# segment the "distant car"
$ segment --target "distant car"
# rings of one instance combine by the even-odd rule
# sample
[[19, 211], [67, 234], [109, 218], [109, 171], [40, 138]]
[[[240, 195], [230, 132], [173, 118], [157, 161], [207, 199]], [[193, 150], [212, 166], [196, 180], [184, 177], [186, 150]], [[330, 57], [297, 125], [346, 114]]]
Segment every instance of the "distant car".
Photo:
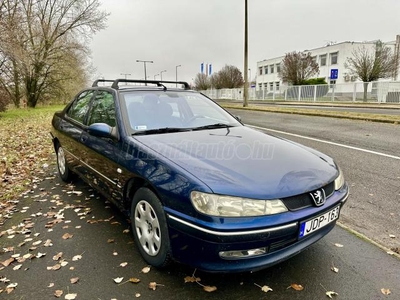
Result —
[[57, 156], [58, 172], [63, 181], [70, 182], [72, 173], [76, 174], [114, 203], [130, 217], [134, 239], [141, 254], [148, 264], [158, 267], [164, 267], [173, 260], [203, 270], [213, 272], [238, 272], [259, 270], [288, 259], [317, 241], [331, 231], [348, 196], [348, 187], [339, 168], [331, 158], [313, 149], [249, 128], [206, 96], [190, 89], [186, 82], [149, 81], [118, 79], [111, 82], [111, 86], [105, 86], [109, 80], [97, 80], [91, 87], [80, 92], [62, 111], [55, 113], [52, 122], [52, 138]]

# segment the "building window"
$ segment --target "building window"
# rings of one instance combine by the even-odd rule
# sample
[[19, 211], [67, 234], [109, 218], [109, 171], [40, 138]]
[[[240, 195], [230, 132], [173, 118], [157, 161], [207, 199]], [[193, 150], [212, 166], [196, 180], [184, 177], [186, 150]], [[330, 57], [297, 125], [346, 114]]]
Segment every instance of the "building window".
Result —
[[276, 68], [277, 73], [280, 73], [280, 64], [278, 64], [277, 63]]
[[270, 86], [269, 90], [272, 91], [273, 91], [273, 82], [270, 82]]
[[326, 54], [324, 55], [320, 55], [320, 66], [326, 66], [326, 58], [327, 58]]
[[333, 65], [338, 63], [338, 52], [334, 52], [336, 53], [331, 53], [330, 56], [331, 60], [331, 64]]
[[279, 91], [280, 86], [280, 82], [275, 82], [275, 87], [276, 91]]
[[259, 75], [262, 75], [262, 67], [259, 67]]
[[262, 88], [262, 83], [259, 83], [259, 90], [263, 89]]
[[270, 72], [271, 74], [274, 73], [274, 65], [270, 65]]
[[267, 90], [268, 86], [268, 85], [267, 81], [265, 84], [264, 82], [264, 90]]
[[268, 74], [268, 66], [264, 66], [264, 74]]

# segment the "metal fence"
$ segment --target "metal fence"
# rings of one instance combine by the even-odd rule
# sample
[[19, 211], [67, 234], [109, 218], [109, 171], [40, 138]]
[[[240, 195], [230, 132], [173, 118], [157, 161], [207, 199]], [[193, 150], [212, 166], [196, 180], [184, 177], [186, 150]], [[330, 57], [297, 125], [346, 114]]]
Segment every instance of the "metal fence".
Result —
[[[371, 82], [367, 84], [366, 92], [364, 93], [364, 82], [337, 84], [294, 86], [289, 86], [281, 85], [278, 90], [273, 90], [249, 88], [249, 100], [289, 101], [314, 102], [362, 102], [364, 101], [382, 103], [400, 103], [400, 82]], [[202, 91], [202, 93], [215, 100], [221, 99], [243, 100], [243, 88], [238, 89], [213, 89]]]

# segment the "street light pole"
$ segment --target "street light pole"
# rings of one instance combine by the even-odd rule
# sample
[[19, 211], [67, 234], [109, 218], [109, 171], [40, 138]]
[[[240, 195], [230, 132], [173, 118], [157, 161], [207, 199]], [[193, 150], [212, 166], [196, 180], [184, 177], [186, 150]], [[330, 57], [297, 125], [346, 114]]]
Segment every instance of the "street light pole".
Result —
[[[144, 66], [145, 81], [146, 79], [147, 81], [147, 74], [146, 67], [146, 63], [153, 63], [153, 61], [140, 60], [136, 60], [136, 62], [143, 62]], [[147, 83], [144, 84], [147, 85]]]
[[[176, 82], [178, 81], [178, 75], [177, 71], [178, 67], [181, 67], [181, 65], [177, 65], [176, 68]], [[177, 83], [176, 83], [176, 87], [177, 87]]]
[[167, 71], [165, 70], [164, 70], [160, 72], [161, 82], [162, 80], [162, 73]]
[[[126, 81], [127, 77], [127, 76], [131, 76], [131, 74], [129, 73], [122, 73], [119, 75], [123, 75], [125, 78]], [[125, 81], [125, 86], [127, 84]]]
[[248, 69], [248, 8], [248, 2], [249, 1], [245, 0], [245, 25], [244, 44], [244, 77], [245, 81], [244, 88], [244, 92], [243, 107], [247, 107], [248, 105], [248, 73], [247, 75]]

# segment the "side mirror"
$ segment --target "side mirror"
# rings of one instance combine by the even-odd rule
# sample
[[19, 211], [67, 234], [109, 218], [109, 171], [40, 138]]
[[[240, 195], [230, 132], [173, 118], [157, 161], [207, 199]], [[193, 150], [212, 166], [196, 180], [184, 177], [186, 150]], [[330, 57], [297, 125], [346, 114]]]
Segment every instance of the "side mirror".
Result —
[[234, 116], [236, 120], [237, 119], [240, 123], [242, 121], [240, 116], [236, 115]]
[[88, 128], [88, 133], [94, 136], [106, 138], [114, 138], [113, 133], [113, 128], [108, 125], [109, 124], [101, 123], [93, 123], [95, 124], [91, 124]]

